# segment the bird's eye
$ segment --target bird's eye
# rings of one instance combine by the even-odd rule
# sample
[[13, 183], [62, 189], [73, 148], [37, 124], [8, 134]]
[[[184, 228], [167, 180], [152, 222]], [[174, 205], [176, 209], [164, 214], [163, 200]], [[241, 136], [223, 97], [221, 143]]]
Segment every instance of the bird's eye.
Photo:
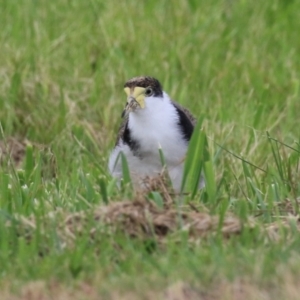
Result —
[[153, 89], [151, 87], [147, 87], [149, 88], [146, 88], [145, 93], [146, 96], [151, 96], [153, 93]]

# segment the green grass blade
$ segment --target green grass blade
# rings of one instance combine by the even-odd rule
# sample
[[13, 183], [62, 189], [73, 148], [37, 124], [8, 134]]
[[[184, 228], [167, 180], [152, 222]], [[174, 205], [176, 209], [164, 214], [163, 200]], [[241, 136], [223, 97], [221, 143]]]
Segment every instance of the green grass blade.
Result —
[[[194, 131], [190, 141], [186, 156], [184, 168], [183, 177], [181, 188], [181, 192], [183, 192], [185, 188], [194, 195], [198, 189], [199, 181], [201, 174], [203, 165], [204, 147], [206, 141], [206, 137], [204, 131], [200, 128], [202, 127], [203, 117], [201, 117], [198, 121], [194, 129]], [[187, 182], [189, 184], [186, 186]]]
[[204, 162], [204, 169], [205, 185], [205, 189], [208, 195], [208, 199], [209, 203], [216, 203], [217, 189], [217, 188], [214, 171], [212, 159]]
[[122, 151], [120, 154], [121, 158], [122, 168], [122, 182], [124, 186], [128, 186], [132, 187], [132, 183], [131, 179], [130, 172], [128, 164], [126, 157]]

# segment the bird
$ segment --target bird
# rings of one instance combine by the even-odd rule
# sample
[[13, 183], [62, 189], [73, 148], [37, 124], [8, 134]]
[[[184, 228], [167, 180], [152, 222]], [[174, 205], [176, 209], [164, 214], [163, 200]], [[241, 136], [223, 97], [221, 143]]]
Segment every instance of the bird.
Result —
[[[141, 76], [132, 78], [125, 83], [124, 90], [127, 96], [127, 101], [124, 109], [122, 113], [123, 120], [119, 129], [115, 145], [109, 156], [108, 167], [111, 175], [120, 181], [122, 178], [122, 161], [120, 157], [122, 152], [126, 158], [131, 179], [135, 187], [142, 187], [142, 183], [145, 178], [154, 177], [161, 174], [163, 167], [161, 153], [163, 153], [164, 161], [174, 190], [180, 193], [183, 175], [184, 161], [186, 155], [189, 142], [191, 139], [196, 122], [195, 118], [190, 111], [172, 100], [168, 94], [163, 89], [162, 85], [156, 78], [148, 76]], [[202, 176], [199, 183], [199, 189], [205, 185]]]

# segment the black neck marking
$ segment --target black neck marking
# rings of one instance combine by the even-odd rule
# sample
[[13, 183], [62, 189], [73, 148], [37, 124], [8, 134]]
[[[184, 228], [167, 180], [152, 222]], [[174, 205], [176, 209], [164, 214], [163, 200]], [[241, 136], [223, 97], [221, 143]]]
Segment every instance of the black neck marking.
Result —
[[123, 137], [123, 142], [129, 146], [129, 147], [132, 151], [134, 156], [138, 156], [139, 152], [140, 145], [139, 142], [132, 138], [131, 132], [128, 125], [129, 122], [127, 121], [124, 132]]
[[188, 141], [190, 140], [194, 129], [194, 124], [193, 126], [192, 122], [187, 116], [184, 111], [183, 111], [176, 106], [174, 105], [179, 117], [178, 124], [181, 131], [185, 140]]

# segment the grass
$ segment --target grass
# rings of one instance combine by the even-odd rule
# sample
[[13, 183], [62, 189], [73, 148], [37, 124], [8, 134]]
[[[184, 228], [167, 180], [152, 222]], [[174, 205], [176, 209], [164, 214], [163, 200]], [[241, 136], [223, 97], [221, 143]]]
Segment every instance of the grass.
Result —
[[[0, 172], [0, 299], [43, 297], [86, 299], [133, 299], [172, 298], [175, 294], [186, 300], [185, 291], [211, 299], [241, 299], [237, 291], [244, 292], [249, 299], [297, 299], [300, 253], [299, 220], [287, 216], [299, 212], [298, 202], [300, 191], [299, 161], [300, 145], [299, 117], [300, 105], [299, 96], [300, 42], [297, 29], [300, 25], [298, 1], [198, 1], [77, 1], [8, 1], [0, 0], [1, 47], [0, 64], [0, 113], [2, 149], [8, 149], [10, 138], [24, 142], [20, 154], [25, 159], [18, 165], [13, 165], [12, 158], [4, 157]], [[220, 218], [220, 224], [229, 213], [237, 216], [243, 225], [253, 221], [252, 228], [245, 227], [239, 234], [225, 238], [216, 231], [192, 244], [184, 231], [165, 237], [162, 245], [155, 239], [131, 238], [121, 230], [111, 234], [105, 229], [98, 229], [96, 239], [90, 239], [90, 230], [96, 226], [92, 214], [97, 208], [133, 198], [133, 192], [125, 185], [119, 190], [107, 170], [107, 158], [114, 143], [124, 102], [123, 83], [131, 77], [145, 74], [157, 77], [171, 97], [188, 108], [203, 121], [200, 137], [193, 142], [188, 162], [187, 184], [194, 191], [183, 199], [201, 211]], [[58, 234], [65, 218], [75, 213], [82, 213], [92, 216], [72, 238], [72, 244], [64, 243]], [[201, 164], [208, 184], [201, 193], [194, 190], [198, 164]], [[200, 161], [192, 155], [200, 145], [207, 145]], [[277, 225], [276, 238], [270, 238], [267, 228]], [[162, 197], [155, 192], [148, 197], [161, 204]]]

